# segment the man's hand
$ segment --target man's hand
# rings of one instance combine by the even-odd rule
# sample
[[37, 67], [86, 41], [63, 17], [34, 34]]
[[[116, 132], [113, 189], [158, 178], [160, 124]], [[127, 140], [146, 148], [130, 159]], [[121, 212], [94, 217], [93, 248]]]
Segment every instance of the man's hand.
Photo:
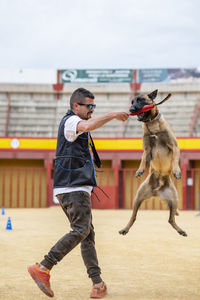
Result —
[[125, 112], [116, 112], [116, 116], [115, 119], [122, 121], [126, 121], [128, 118], [129, 116], [130, 115]]

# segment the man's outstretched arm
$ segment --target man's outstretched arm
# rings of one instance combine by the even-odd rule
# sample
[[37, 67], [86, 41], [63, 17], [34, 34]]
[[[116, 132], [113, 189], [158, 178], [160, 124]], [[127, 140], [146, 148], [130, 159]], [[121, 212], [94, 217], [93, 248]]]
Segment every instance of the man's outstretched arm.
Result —
[[84, 120], [79, 122], [77, 126], [77, 131], [86, 132], [94, 130], [101, 127], [105, 124], [114, 119], [120, 120], [121, 121], [125, 121], [128, 119], [129, 115], [125, 112], [110, 112], [104, 115], [91, 118], [88, 120]]

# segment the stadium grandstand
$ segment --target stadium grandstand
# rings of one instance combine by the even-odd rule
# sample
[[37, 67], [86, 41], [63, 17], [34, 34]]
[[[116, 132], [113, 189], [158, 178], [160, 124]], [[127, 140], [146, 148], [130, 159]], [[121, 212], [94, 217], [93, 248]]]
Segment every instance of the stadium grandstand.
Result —
[[[94, 115], [99, 115], [111, 111], [128, 111], [133, 97], [138, 94], [145, 94], [158, 88], [158, 99], [162, 99], [169, 93], [173, 94], [170, 100], [161, 105], [158, 109], [174, 130], [181, 152], [180, 164], [182, 171], [182, 179], [174, 182], [179, 192], [179, 209], [199, 209], [200, 197], [199, 191], [200, 185], [200, 72], [195, 69], [143, 69], [139, 70], [125, 69], [112, 69], [64, 70], [52, 71], [49, 80], [43, 81], [45, 74], [38, 72], [34, 78], [29, 79], [31, 73], [20, 71], [17, 78], [10, 81], [0, 76], [0, 205], [7, 207], [44, 207], [56, 204], [53, 194], [52, 183], [57, 131], [60, 120], [67, 110], [70, 95], [77, 87], [84, 87], [90, 90], [95, 96], [96, 109]], [[131, 116], [126, 123], [122, 124], [114, 120], [93, 132], [94, 141], [103, 163], [102, 172], [97, 172], [98, 185], [109, 195], [110, 199], [106, 198], [102, 192], [98, 190], [96, 192], [101, 201], [92, 200], [94, 208], [131, 208], [132, 200], [141, 181], [134, 176], [142, 154], [142, 134], [141, 123]], [[155, 198], [143, 204], [142, 209], [166, 209], [165, 205]]]

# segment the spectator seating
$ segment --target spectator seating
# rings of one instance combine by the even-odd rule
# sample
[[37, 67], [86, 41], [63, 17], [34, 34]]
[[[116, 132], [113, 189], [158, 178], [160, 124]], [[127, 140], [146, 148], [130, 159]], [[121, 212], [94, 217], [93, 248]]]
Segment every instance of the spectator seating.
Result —
[[[28, 89], [25, 85], [14, 85], [9, 84], [4, 88], [0, 84], [0, 136], [7, 136], [56, 137], [60, 120], [69, 107], [69, 97], [73, 90], [79, 87], [75, 85], [65, 86], [63, 91], [58, 100], [56, 94], [51, 85], [29, 85]], [[159, 91], [157, 103], [171, 91], [172, 95], [171, 99], [159, 106], [159, 110], [170, 124], [174, 131], [176, 136], [181, 137], [189, 136], [189, 127], [194, 114], [196, 102], [199, 97], [199, 87], [191, 84], [186, 86], [173, 84], [169, 85], [163, 85], [148, 84], [142, 85], [140, 93], [147, 93], [157, 88]], [[122, 85], [83, 85], [95, 94], [95, 103], [98, 105], [93, 116], [97, 116], [112, 111], [128, 111], [130, 106], [131, 92], [128, 84]], [[137, 117], [130, 117], [128, 121], [124, 123], [114, 120], [93, 132], [94, 137], [108, 138], [125, 137], [142, 137], [142, 124], [137, 121]], [[200, 137], [200, 122], [198, 118], [195, 130], [195, 135]]]

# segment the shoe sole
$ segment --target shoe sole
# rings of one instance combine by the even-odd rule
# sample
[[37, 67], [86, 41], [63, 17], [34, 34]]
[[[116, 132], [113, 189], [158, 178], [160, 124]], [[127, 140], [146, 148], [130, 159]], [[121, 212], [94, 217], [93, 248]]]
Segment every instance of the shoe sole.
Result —
[[106, 294], [107, 296], [107, 288], [101, 295], [97, 295], [99, 294], [92, 296], [94, 295], [90, 295], [90, 298], [97, 299], [103, 298]]
[[98, 299], [103, 298], [106, 294], [107, 296], [107, 292], [103, 293], [102, 295], [96, 296], [90, 296], [90, 298], [94, 299]]
[[28, 268], [28, 271], [32, 278], [38, 286], [42, 292], [46, 294], [46, 295], [50, 297], [54, 297], [54, 294], [51, 294], [39, 280], [34, 276], [34, 272]]

